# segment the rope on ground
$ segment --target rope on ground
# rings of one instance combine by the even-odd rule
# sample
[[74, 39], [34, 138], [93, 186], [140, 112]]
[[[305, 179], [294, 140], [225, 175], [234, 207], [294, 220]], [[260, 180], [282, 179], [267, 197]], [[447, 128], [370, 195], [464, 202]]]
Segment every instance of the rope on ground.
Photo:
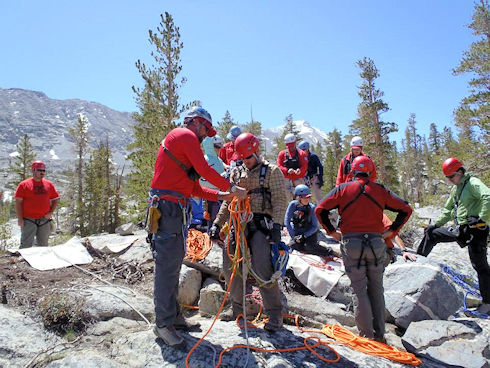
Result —
[[443, 265], [442, 270], [447, 274], [448, 274], [453, 281], [454, 282], [466, 291], [463, 298], [463, 307], [461, 310], [463, 313], [471, 315], [478, 318], [486, 319], [490, 319], [490, 315], [485, 314], [477, 311], [469, 309], [466, 302], [468, 294], [470, 294], [480, 299], [482, 299], [481, 295], [479, 291], [479, 284], [471, 277], [457, 272], [447, 265]]
[[194, 263], [197, 260], [202, 260], [206, 258], [210, 251], [212, 247], [210, 239], [208, 234], [199, 231], [195, 229], [189, 229], [187, 240], [187, 247], [185, 259], [187, 259]]

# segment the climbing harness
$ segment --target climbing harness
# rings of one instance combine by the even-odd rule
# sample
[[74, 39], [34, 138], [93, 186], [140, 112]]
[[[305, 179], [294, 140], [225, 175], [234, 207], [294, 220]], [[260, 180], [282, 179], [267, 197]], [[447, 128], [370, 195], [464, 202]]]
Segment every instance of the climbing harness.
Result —
[[462, 274], [457, 272], [447, 265], [443, 265], [442, 270], [458, 285], [466, 291], [463, 298], [463, 306], [460, 311], [465, 314], [469, 314], [479, 318], [486, 319], [490, 319], [490, 315], [478, 312], [477, 310], [472, 310], [467, 307], [466, 299], [468, 295], [472, 295], [480, 299], [482, 298], [479, 290], [479, 286], [478, 282], [474, 281], [470, 276]]
[[262, 195], [262, 211], [272, 208], [272, 196], [269, 188], [265, 188], [265, 179], [267, 171], [269, 166], [267, 162], [262, 162], [260, 170], [259, 179], [259, 187], [249, 190], [247, 194], [258, 194]]
[[289, 169], [296, 169], [300, 168], [300, 155], [298, 150], [296, 150], [294, 156], [290, 156], [289, 153], [288, 149], [285, 150], [285, 154], [286, 158], [283, 162], [284, 167], [288, 168]]

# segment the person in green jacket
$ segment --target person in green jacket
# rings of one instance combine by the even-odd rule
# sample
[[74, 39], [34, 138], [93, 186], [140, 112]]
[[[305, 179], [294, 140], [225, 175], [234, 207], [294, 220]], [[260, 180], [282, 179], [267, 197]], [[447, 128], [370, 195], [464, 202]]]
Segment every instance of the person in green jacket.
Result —
[[[456, 242], [462, 247], [468, 246], [469, 256], [473, 267], [478, 274], [479, 286], [483, 304], [476, 310], [481, 313], [490, 314], [490, 268], [487, 258], [487, 242], [489, 231], [488, 223], [490, 216], [490, 189], [479, 179], [466, 172], [461, 162], [456, 158], [449, 158], [441, 165], [444, 174], [454, 186], [447, 200], [442, 213], [433, 225], [429, 225], [425, 230], [425, 234], [417, 250], [420, 255], [427, 256], [438, 242]], [[447, 228], [441, 226], [454, 219], [455, 226]]]

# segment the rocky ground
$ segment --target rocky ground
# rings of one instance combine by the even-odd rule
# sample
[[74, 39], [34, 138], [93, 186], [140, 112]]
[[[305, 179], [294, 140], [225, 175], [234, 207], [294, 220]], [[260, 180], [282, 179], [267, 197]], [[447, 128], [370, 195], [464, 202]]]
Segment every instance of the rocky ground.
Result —
[[[201, 323], [201, 330], [184, 334], [188, 346], [184, 351], [169, 348], [153, 335], [151, 323], [154, 319], [152, 293], [153, 276], [151, 254], [144, 240], [144, 234], [137, 232], [132, 245], [116, 253], [109, 253], [108, 246], [116, 248], [129, 238], [121, 236], [103, 235], [86, 238], [83, 242], [94, 258], [91, 264], [48, 271], [36, 271], [20, 255], [5, 253], [0, 254], [0, 279], [2, 283], [2, 304], [0, 308], [0, 367], [185, 367], [187, 353], [209, 328], [224, 294], [223, 284], [218, 281], [221, 255], [219, 247], [215, 245], [206, 260], [197, 265], [186, 261], [181, 274], [180, 303], [199, 306], [200, 310], [186, 310], [188, 317]], [[446, 264], [471, 278], [476, 276], [470, 265], [466, 249], [460, 249], [454, 242], [437, 246], [427, 259], [420, 257], [414, 264], [400, 259], [386, 269], [384, 282], [387, 314], [387, 343], [400, 349], [414, 352], [423, 362], [423, 367], [489, 367], [490, 320], [470, 318], [458, 312], [462, 306], [463, 292], [441, 268], [441, 264]], [[352, 313], [352, 295], [347, 277], [343, 275], [327, 298], [319, 298], [297, 283], [293, 275], [289, 273], [281, 285], [290, 313], [302, 315], [301, 324], [310, 329], [337, 323], [356, 333], [354, 317]], [[235, 349], [224, 354], [221, 367], [314, 367], [326, 364], [307, 351], [279, 353], [247, 352], [246, 349]], [[233, 322], [217, 321], [203, 342], [189, 358], [190, 367], [208, 367], [217, 365], [219, 354], [224, 348], [247, 343], [247, 334]], [[302, 332], [289, 320], [283, 331], [271, 334], [260, 328], [248, 328], [248, 344], [266, 349], [304, 346], [304, 337], [316, 334]], [[397, 367], [403, 365], [383, 358], [367, 355], [338, 344], [331, 344], [341, 357], [337, 367]], [[337, 356], [324, 347], [320, 352], [329, 360]], [[250, 315], [258, 308], [251, 302], [249, 306]], [[327, 237], [321, 240], [339, 250]], [[410, 236], [420, 238], [421, 232], [415, 230]], [[427, 210], [432, 217], [435, 211]]]

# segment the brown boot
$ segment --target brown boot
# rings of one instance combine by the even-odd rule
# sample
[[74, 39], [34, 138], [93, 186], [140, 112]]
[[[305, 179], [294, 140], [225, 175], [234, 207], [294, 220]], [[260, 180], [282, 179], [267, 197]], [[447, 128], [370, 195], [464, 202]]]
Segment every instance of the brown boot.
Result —
[[176, 318], [174, 323], [173, 326], [174, 326], [176, 330], [181, 330], [191, 332], [201, 332], [200, 323], [196, 322], [192, 322], [186, 319], [183, 315], [179, 314]]
[[283, 318], [281, 314], [277, 315], [272, 315], [269, 317], [269, 321], [264, 325], [264, 329], [270, 332], [275, 332], [283, 328]]

